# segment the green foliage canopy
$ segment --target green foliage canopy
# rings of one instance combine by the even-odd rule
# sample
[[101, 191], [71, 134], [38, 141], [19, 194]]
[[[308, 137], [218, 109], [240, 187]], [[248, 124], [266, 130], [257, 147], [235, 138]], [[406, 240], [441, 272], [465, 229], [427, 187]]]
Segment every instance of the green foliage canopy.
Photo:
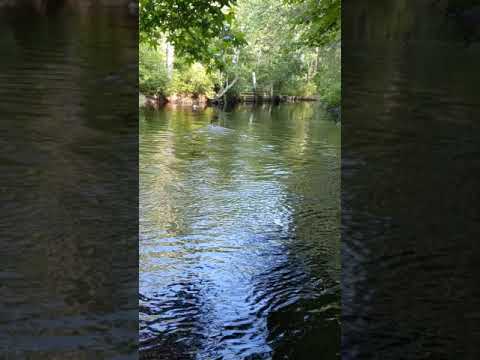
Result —
[[310, 46], [324, 46], [340, 40], [341, 32], [341, 0], [283, 0], [288, 4], [292, 6], [291, 17], [294, 29], [300, 33], [303, 41]]
[[163, 53], [144, 44], [140, 44], [139, 49], [139, 88], [141, 93], [145, 95], [167, 94], [169, 84], [165, 62], [164, 54]]
[[214, 82], [213, 84], [214, 79], [208, 74], [203, 66], [199, 63], [195, 63], [189, 66], [188, 66], [182, 71], [176, 71], [174, 74], [170, 90], [173, 93], [184, 95], [194, 95], [192, 96], [205, 95], [211, 98], [214, 94], [213, 91]]
[[[165, 47], [165, 40], [175, 47], [175, 61], [173, 78], [167, 79], [164, 54], [151, 48], [149, 54], [141, 53], [140, 73], [141, 88], [158, 93], [203, 95], [212, 96], [214, 87], [219, 95], [226, 89], [231, 97], [242, 91], [252, 91], [254, 87], [252, 79], [256, 79], [256, 90], [286, 95], [319, 95], [327, 104], [338, 104], [340, 100], [340, 54], [341, 0], [140, 0], [140, 27], [141, 45], [150, 44], [154, 47]], [[155, 60], [161, 64], [154, 65]]]
[[212, 52], [211, 43], [213, 39], [220, 40], [221, 44], [217, 44], [217, 47], [223, 48], [242, 44], [243, 39], [232, 31], [232, 24], [234, 20], [233, 4], [237, 1], [233, 0], [140, 0], [139, 6], [140, 12], [140, 41], [155, 45], [162, 35], [166, 35], [167, 39], [175, 48], [177, 52], [192, 61], [196, 60], [204, 63], [217, 62]]

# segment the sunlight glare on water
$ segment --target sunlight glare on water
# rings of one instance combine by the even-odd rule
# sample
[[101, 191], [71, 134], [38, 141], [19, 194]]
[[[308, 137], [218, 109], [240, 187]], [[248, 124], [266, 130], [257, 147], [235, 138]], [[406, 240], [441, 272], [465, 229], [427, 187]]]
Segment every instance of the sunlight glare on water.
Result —
[[283, 354], [301, 358], [311, 351], [321, 351], [329, 358], [336, 358], [339, 348], [339, 163], [340, 127], [315, 103], [256, 108], [240, 107], [226, 114], [210, 108], [197, 112], [181, 108], [140, 112], [140, 335], [142, 355], [146, 358], [157, 355], [166, 358], [228, 359], [269, 358]]

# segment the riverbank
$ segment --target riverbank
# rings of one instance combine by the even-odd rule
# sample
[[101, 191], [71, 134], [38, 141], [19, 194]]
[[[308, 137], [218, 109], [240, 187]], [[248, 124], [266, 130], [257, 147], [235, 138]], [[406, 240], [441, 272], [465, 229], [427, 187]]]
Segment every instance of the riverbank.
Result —
[[[303, 101], [317, 101], [320, 99], [315, 96], [301, 96], [279, 95], [256, 94], [254, 93], [240, 93], [236, 98], [232, 99], [233, 102], [244, 103], [283, 103]], [[209, 101], [214, 104], [223, 104], [223, 99], [213, 99]]]
[[[219, 99], [211, 99], [203, 95], [195, 96], [187, 96], [173, 95], [168, 97], [161, 95], [147, 95], [139, 94], [139, 107], [148, 107], [157, 109], [161, 108], [167, 104], [173, 104], [186, 106], [205, 107], [210, 105], [215, 106], [225, 106], [225, 101], [223, 98]], [[298, 96], [276, 95], [277, 96], [260, 95], [240, 94], [242, 95], [227, 99], [227, 105], [242, 104], [255, 104], [270, 103], [274, 104], [302, 102], [312, 102], [321, 100], [315, 96]]]
[[202, 95], [198, 96], [186, 96], [174, 95], [170, 96], [156, 95], [147, 95], [139, 94], [139, 107], [149, 107], [153, 108], [158, 109], [168, 104], [175, 104], [187, 106], [200, 106], [209, 104], [209, 100], [206, 96]]

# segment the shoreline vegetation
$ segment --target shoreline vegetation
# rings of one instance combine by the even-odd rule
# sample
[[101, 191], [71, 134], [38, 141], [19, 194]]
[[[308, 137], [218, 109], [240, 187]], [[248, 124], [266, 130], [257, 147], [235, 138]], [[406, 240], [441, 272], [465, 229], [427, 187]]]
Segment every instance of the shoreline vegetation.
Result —
[[[225, 105], [223, 99], [213, 99], [209, 98], [204, 95], [198, 95], [196, 96], [191, 94], [183, 95], [176, 94], [171, 96], [166, 97], [162, 95], [153, 95], [147, 96], [139, 93], [139, 105], [143, 107], [160, 108], [168, 104], [173, 104], [183, 106], [205, 107], [208, 106], [221, 106]], [[262, 104], [269, 103], [273, 104], [286, 103], [291, 103], [303, 101], [319, 101], [319, 96], [297, 96], [277, 95], [271, 96], [267, 94], [242, 94], [235, 97], [230, 97], [227, 105], [242, 104]]]
[[341, 100], [341, 73], [340, 0], [231, 0], [192, 2], [180, 0], [167, 0], [160, 2], [152, 0], [140, 0], [139, 106], [159, 108], [169, 103], [197, 107], [214, 105], [223, 107], [239, 103], [273, 103], [307, 101], [318, 101], [329, 110], [338, 111]]

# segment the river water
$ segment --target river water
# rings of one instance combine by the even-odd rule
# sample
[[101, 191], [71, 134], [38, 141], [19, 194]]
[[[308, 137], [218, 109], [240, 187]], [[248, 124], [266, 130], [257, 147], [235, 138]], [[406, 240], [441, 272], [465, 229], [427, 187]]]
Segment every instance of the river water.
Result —
[[0, 206], [2, 213], [0, 224], [0, 359], [133, 359], [137, 357], [138, 322], [137, 311], [138, 260], [137, 256], [138, 212], [138, 117], [137, 108], [138, 50], [137, 19], [110, 9], [95, 8], [92, 12], [81, 13], [67, 8], [43, 15], [28, 7], [0, 11], [0, 127]]
[[339, 241], [340, 125], [317, 105], [309, 103], [271, 107], [239, 107], [228, 113], [209, 108], [199, 111], [181, 108], [169, 108], [159, 111], [142, 111], [140, 117], [140, 325], [141, 357], [161, 359], [311, 359], [312, 353], [323, 354], [325, 359], [338, 358], [340, 342], [339, 309], [340, 246]]
[[[478, 94], [480, 44], [465, 44], [465, 29], [460, 19], [446, 16], [445, 6], [456, 1], [438, 3], [405, 1], [379, 3], [367, 0], [350, 4], [344, 10], [342, 79], [343, 97], [342, 132], [342, 359], [480, 359], [480, 349], [478, 265], [480, 257], [478, 242], [479, 237], [478, 184], [480, 129], [480, 98]], [[458, 1], [459, 6], [468, 6], [469, 1]]]

